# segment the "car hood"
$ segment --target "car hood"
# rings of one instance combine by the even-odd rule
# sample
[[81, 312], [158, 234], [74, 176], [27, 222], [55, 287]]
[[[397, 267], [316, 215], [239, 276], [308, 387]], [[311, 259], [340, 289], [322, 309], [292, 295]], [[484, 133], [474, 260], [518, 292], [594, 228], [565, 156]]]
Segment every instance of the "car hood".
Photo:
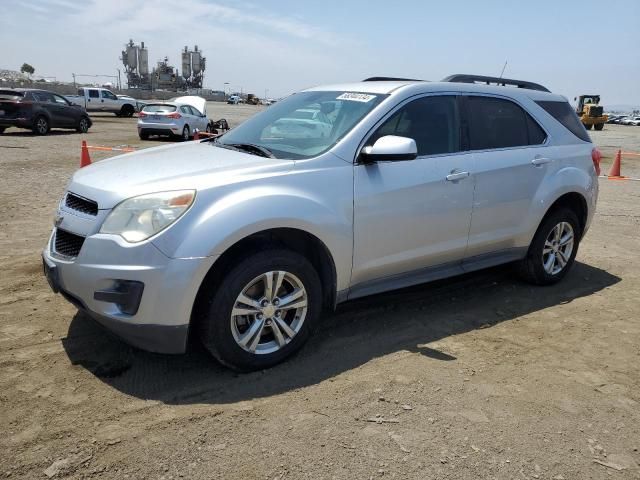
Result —
[[270, 176], [287, 172], [294, 167], [294, 161], [268, 158], [218, 147], [209, 142], [192, 141], [188, 143], [151, 148], [118, 156], [92, 164], [77, 171], [71, 181], [68, 190], [86, 198], [97, 201], [99, 209], [110, 209], [124, 199], [148, 193], [187, 189], [201, 190], [257, 178]]
[[206, 99], [198, 96], [183, 96], [179, 97], [173, 98], [170, 101], [180, 104], [188, 105], [193, 107], [205, 115], [206, 115]]

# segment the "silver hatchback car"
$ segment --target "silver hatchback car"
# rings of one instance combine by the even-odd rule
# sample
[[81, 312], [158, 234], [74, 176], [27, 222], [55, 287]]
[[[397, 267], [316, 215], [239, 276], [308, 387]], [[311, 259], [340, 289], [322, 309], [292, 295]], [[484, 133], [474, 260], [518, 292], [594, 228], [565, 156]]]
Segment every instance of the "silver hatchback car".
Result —
[[152, 135], [176, 137], [185, 142], [193, 137], [196, 131], [205, 132], [211, 132], [211, 123], [206, 113], [206, 99], [196, 96], [185, 96], [172, 99], [166, 102], [147, 103], [139, 112], [137, 126], [139, 137], [144, 141]]
[[[197, 336], [214, 356], [227, 366], [243, 371], [273, 366], [300, 348], [318, 323], [322, 311], [347, 300], [515, 261], [526, 279], [541, 286], [558, 282], [568, 273], [594, 213], [598, 192], [598, 152], [567, 100], [534, 83], [457, 74], [438, 83], [377, 77], [364, 82], [311, 88], [280, 101], [217, 139], [154, 148], [100, 162], [76, 171], [60, 203], [50, 240], [43, 252], [44, 270], [51, 287], [112, 331], [139, 348], [168, 353], [184, 353], [189, 335]], [[279, 128], [283, 120], [308, 111], [322, 112], [295, 129]]]

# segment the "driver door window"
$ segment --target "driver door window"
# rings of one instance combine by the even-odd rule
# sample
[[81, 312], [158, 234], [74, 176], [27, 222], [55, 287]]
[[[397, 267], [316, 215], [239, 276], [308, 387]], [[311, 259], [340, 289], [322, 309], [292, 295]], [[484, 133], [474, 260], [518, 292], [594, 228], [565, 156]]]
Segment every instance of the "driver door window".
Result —
[[415, 140], [418, 150], [418, 156], [436, 155], [452, 153], [460, 151], [460, 133], [457, 103], [455, 96], [430, 96], [415, 100], [402, 107], [383, 123], [366, 144], [372, 146], [375, 141], [383, 136], [392, 135], [411, 138]]

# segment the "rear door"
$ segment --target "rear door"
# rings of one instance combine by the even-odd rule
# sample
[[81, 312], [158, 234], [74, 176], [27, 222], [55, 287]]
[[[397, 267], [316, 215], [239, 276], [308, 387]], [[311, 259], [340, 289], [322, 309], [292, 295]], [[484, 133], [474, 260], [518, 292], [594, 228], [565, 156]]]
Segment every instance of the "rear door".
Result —
[[87, 110], [100, 111], [102, 110], [102, 106], [101, 102], [100, 93], [98, 89], [85, 89], [86, 106]]
[[[354, 179], [354, 251], [352, 284], [364, 289], [365, 294], [415, 283], [427, 267], [448, 266], [455, 269], [463, 259], [467, 244], [473, 194], [473, 154], [463, 151], [457, 95], [428, 95], [407, 102], [390, 113], [365, 144], [370, 146], [381, 136], [392, 135], [413, 138], [418, 146], [418, 159], [402, 161], [381, 161], [371, 164], [356, 164]], [[374, 279], [387, 285], [383, 288], [369, 287]]]
[[471, 95], [465, 98], [466, 112], [469, 128], [470, 148], [474, 153], [476, 171], [475, 189], [467, 254], [468, 258], [495, 252], [512, 253], [517, 256], [520, 252], [512, 251], [516, 237], [529, 229], [527, 222], [533, 199], [554, 159], [545, 146], [547, 135], [538, 122], [519, 105], [510, 99], [494, 96]]

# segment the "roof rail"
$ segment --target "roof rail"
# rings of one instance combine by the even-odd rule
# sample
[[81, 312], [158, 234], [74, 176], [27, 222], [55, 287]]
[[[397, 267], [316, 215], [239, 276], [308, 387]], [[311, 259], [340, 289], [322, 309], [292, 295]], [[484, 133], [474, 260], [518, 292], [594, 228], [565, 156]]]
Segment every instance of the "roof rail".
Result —
[[391, 77], [379, 76], [375, 76], [377, 77], [372, 77], [364, 79], [363, 82], [382, 81], [425, 81], [423, 80], [414, 79], [402, 78]]
[[473, 83], [483, 83], [489, 85], [494, 84], [500, 86], [513, 86], [519, 88], [542, 91], [547, 92], [551, 92], [547, 88], [539, 84], [531, 82], [504, 78], [466, 74], [454, 74], [443, 79], [442, 82]]

